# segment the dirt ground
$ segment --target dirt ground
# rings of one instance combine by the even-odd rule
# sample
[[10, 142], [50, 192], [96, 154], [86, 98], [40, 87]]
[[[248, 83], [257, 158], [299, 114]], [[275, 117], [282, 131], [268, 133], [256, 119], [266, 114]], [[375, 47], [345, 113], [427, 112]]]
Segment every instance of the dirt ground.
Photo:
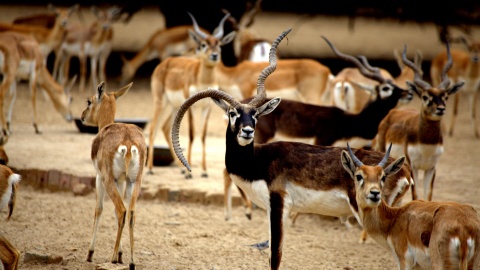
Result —
[[[135, 260], [139, 269], [267, 269], [269, 255], [247, 246], [268, 239], [268, 220], [263, 210], [255, 209], [252, 221], [244, 218], [242, 206], [234, 208], [233, 219], [228, 222], [224, 221], [222, 206], [187, 204], [139, 200], [137, 204], [137, 216], [135, 230]], [[20, 269], [93, 269], [103, 267], [107, 269], [123, 269], [127, 264], [117, 268], [109, 263], [113, 251], [116, 223], [112, 203], [107, 199], [99, 229], [93, 263], [85, 262], [92, 233], [95, 201], [93, 192], [85, 197], [76, 197], [66, 192], [51, 193], [20, 184], [16, 208], [10, 222], [0, 221], [0, 229], [22, 253]], [[57, 169], [80, 176], [94, 176], [94, 171], [90, 159], [90, 145], [94, 135], [79, 133], [74, 124], [65, 122], [52, 107], [50, 102], [40, 94], [37, 99], [40, 127], [43, 131], [43, 135], [35, 135], [31, 122], [32, 112], [26, 85], [22, 83], [19, 88], [12, 125], [12, 136], [5, 147], [10, 157], [10, 166], [17, 168]], [[370, 240], [363, 244], [358, 244], [360, 229], [356, 226], [349, 230], [337, 220], [313, 215], [301, 215], [295, 227], [287, 226], [283, 250], [282, 269], [395, 269], [396, 265], [392, 255]], [[466, 111], [467, 100], [463, 99], [454, 137], [445, 137], [445, 151], [438, 165], [434, 194], [434, 200], [450, 200], [470, 204], [480, 211], [480, 199], [478, 185], [480, 178], [480, 141], [474, 138]], [[199, 178], [200, 173], [198, 151], [193, 163], [194, 180], [184, 180], [176, 166], [155, 167], [155, 175], [145, 175], [144, 186], [160, 181], [191, 185], [207, 185], [213, 190], [223, 190], [223, 181], [221, 176], [223, 165], [225, 124], [221, 111], [214, 106], [207, 139], [210, 178], [206, 179]], [[152, 118], [152, 106], [148, 80], [136, 80], [131, 90], [118, 101], [117, 117]], [[63, 263], [55, 265], [46, 265], [42, 263], [27, 263], [23, 261], [26, 252], [63, 256]], [[88, 93], [74, 92], [72, 111], [77, 117], [83, 110]], [[123, 238], [124, 261], [128, 263], [130, 246], [126, 229]], [[107, 89], [116, 90], [119, 85], [112, 81], [107, 84]], [[159, 135], [155, 142], [161, 145], [165, 141]], [[186, 145], [186, 138], [182, 137], [182, 145]], [[411, 196], [408, 192], [405, 202]]]

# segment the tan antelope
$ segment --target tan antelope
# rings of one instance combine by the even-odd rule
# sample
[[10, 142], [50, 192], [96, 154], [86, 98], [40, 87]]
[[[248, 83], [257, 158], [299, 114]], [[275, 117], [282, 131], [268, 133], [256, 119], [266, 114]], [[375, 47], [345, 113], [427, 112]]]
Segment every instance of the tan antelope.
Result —
[[67, 8], [56, 7], [49, 3], [48, 10], [55, 15], [55, 20], [53, 25], [51, 28], [43, 27], [38, 25], [20, 24], [14, 24], [0, 23], [0, 31], [12, 31], [27, 34], [31, 34], [38, 42], [40, 46], [40, 50], [44, 58], [45, 63], [50, 53], [55, 51], [60, 45], [64, 36], [72, 14], [78, 11], [79, 5], [77, 4]]
[[[469, 101], [469, 111], [472, 124], [473, 132], [476, 138], [480, 138], [480, 134], [476, 119], [477, 102], [480, 85], [480, 40], [468, 40], [463, 37], [458, 39], [465, 45], [467, 50], [451, 49], [450, 53], [453, 60], [453, 66], [448, 72], [448, 76], [452, 81], [453, 83], [464, 82], [465, 84], [462, 91]], [[442, 68], [448, 60], [447, 54], [445, 52], [441, 52], [432, 60], [431, 65], [430, 74], [433, 84], [435, 85], [440, 84]], [[459, 103], [460, 95], [455, 95], [452, 106], [452, 114], [448, 129], [448, 133], [451, 137], [454, 131], [455, 123], [459, 108]]]
[[[12, 215], [16, 202], [17, 189], [20, 181], [21, 181], [21, 176], [15, 173], [8, 167], [4, 165], [0, 165], [0, 210], [8, 206], [8, 215], [6, 219], [7, 223], [9, 221]], [[2, 270], [3, 269], [14, 270], [18, 269], [18, 265], [20, 257], [20, 253], [10, 241], [6, 238], [7, 237], [0, 232], [0, 261], [3, 266]]]
[[[406, 58], [406, 45], [402, 55], [403, 62], [408, 66], [415, 70], [414, 83], [406, 82], [420, 99], [422, 101], [420, 110], [412, 108], [400, 108], [391, 110], [387, 116], [382, 120], [378, 128], [378, 133], [372, 144], [376, 150], [384, 152], [388, 144], [393, 143], [392, 155], [395, 157], [405, 156], [412, 169], [414, 182], [418, 185], [419, 177], [418, 171], [423, 169], [424, 173], [423, 181], [424, 193], [424, 199], [431, 201], [436, 171], [436, 165], [444, 150], [441, 121], [446, 111], [446, 106], [448, 97], [458, 92], [464, 84], [464, 82], [459, 82], [452, 84], [447, 74], [453, 63], [450, 54], [449, 45], [447, 44], [447, 49], [448, 60], [443, 67], [441, 76], [442, 80], [438, 85], [432, 86], [421, 78], [420, 71], [416, 65]], [[415, 189], [415, 185], [412, 185], [412, 199], [417, 199], [417, 195]]]
[[[70, 89], [77, 77], [72, 78], [67, 88], [63, 87], [53, 79], [44, 62], [38, 42], [32, 36], [15, 32], [4, 32], [0, 34], [0, 73], [4, 75], [4, 79], [0, 87], [0, 117], [4, 134], [9, 134], [13, 108], [16, 94], [16, 82], [19, 80], [28, 80], [30, 90], [33, 113], [33, 124], [36, 134], [42, 133], [38, 126], [36, 104], [36, 92], [37, 87], [45, 91], [52, 103], [56, 111], [61, 114], [64, 119], [71, 122], [73, 118], [70, 108], [71, 98], [70, 93]], [[8, 115], [6, 120], [3, 108], [6, 94], [9, 90], [12, 95], [8, 111]]]
[[348, 152], [343, 150], [341, 158], [342, 165], [352, 178], [350, 182], [354, 182], [356, 191], [356, 201], [359, 208], [359, 222], [372, 238], [381, 246], [392, 253], [400, 270], [413, 269], [454, 269], [463, 270], [480, 268], [480, 219], [477, 212], [472, 206], [453, 202], [434, 202], [418, 200], [412, 201], [400, 207], [391, 207], [382, 199], [383, 187], [387, 178], [399, 171], [405, 161], [405, 157], [401, 157], [387, 166], [390, 146], [385, 155], [385, 159], [376, 165], [367, 165], [357, 158], [355, 153], [348, 147]]
[[[233, 40], [236, 32], [232, 32], [224, 36], [223, 25], [229, 14], [224, 16], [213, 34], [209, 34], [201, 30], [193, 16], [189, 13], [193, 22], [193, 27], [194, 31], [189, 30], [190, 35], [197, 45], [196, 57], [170, 57], [161, 62], [155, 69], [151, 77], [151, 86], [154, 108], [154, 114], [151, 121], [149, 137], [149, 147], [147, 164], [149, 173], [153, 175], [153, 152], [154, 142], [158, 129], [161, 128], [169, 146], [173, 152], [169, 136], [174, 113], [189, 96], [204, 89], [217, 86], [216, 80], [214, 75], [215, 67], [221, 63], [221, 46], [227, 44]], [[206, 152], [206, 133], [207, 123], [211, 107], [211, 103], [205, 102], [196, 106], [197, 113], [189, 112], [190, 136], [188, 151], [188, 158], [191, 162], [191, 154], [193, 142], [195, 138], [195, 134], [201, 134], [202, 151], [202, 177], [207, 177]], [[188, 171], [184, 177], [191, 178], [191, 174]], [[199, 116], [201, 120], [193, 120], [198, 118]], [[197, 126], [199, 130], [195, 130]]]
[[[184, 25], [180, 26], [177, 26], [165, 29], [160, 29], [153, 33], [147, 42], [135, 56], [129, 60], [122, 56], [123, 64], [121, 78], [121, 82], [131, 81], [139, 67], [146, 62], [157, 58], [161, 61], [164, 61], [167, 57], [184, 55], [188, 52], [195, 48], [196, 45], [194, 40], [190, 37], [189, 32], [193, 27], [190, 25]], [[200, 27], [199, 27], [202, 32], [208, 34], [208, 31]]]
[[87, 59], [90, 59], [90, 79], [92, 86], [96, 86], [99, 80], [106, 81], [106, 73], [105, 69], [107, 59], [111, 51], [113, 34], [112, 23], [117, 20], [120, 9], [115, 6], [102, 10], [92, 5], [91, 10], [95, 16], [96, 20], [88, 26], [78, 25], [69, 27], [65, 36], [57, 52], [57, 56], [55, 60], [53, 72], [58, 81], [64, 85], [69, 75], [70, 65], [70, 61], [72, 57], [78, 57], [80, 66], [80, 75], [79, 88], [82, 93], [85, 89], [85, 85], [87, 76]]
[[[380, 83], [363, 75], [358, 68], [347, 67], [341, 70], [334, 78], [324, 96], [325, 101], [325, 105], [330, 105], [338, 107], [346, 111], [354, 113], [359, 113], [369, 103], [379, 97], [391, 95], [388, 88], [379, 92], [380, 95], [374, 91], [374, 86]], [[394, 55], [400, 70], [400, 74], [396, 77], [394, 77], [385, 69], [379, 68], [381, 76], [394, 82], [395, 84], [404, 89], [409, 89], [405, 81], [412, 81], [414, 76], [413, 70], [403, 64], [398, 54], [397, 50], [394, 50]], [[415, 55], [415, 64], [420, 67], [423, 57], [418, 49]], [[402, 104], [410, 101], [412, 97], [408, 99], [402, 99], [400, 104]]]
[[87, 261], [92, 261], [98, 227], [103, 208], [104, 197], [106, 192], [114, 205], [118, 226], [113, 254], [111, 259], [111, 263], [123, 263], [121, 239], [124, 225], [128, 223], [131, 250], [130, 257], [130, 269], [135, 269], [134, 254], [134, 231], [136, 202], [140, 192], [147, 149], [142, 130], [133, 124], [114, 123], [116, 100], [124, 95], [131, 88], [132, 82], [113, 93], [106, 93], [105, 82], [100, 82], [95, 94], [87, 99], [87, 107], [82, 113], [81, 120], [84, 125], [98, 126], [99, 131], [92, 143], [91, 158], [96, 171], [96, 202], [93, 237], [90, 244]]
[[[245, 60], [256, 62], [269, 62], [269, 53], [271, 45], [271, 41], [263, 38], [255, 31], [251, 27], [257, 14], [261, 11], [261, 0], [256, 0], [252, 7], [251, 2], [247, 2], [247, 12], [242, 17], [239, 22], [233, 17], [229, 17], [229, 21], [232, 23], [233, 27], [237, 34], [233, 42], [234, 52], [238, 63], [239, 63]], [[223, 13], [229, 13], [225, 9]]]
[[[378, 98], [371, 101], [359, 114], [351, 113], [334, 106], [321, 106], [290, 100], [283, 100], [273, 112], [262, 117], [256, 125], [254, 142], [258, 144], [266, 143], [280, 138], [284, 140], [303, 140], [308, 139], [315, 145], [331, 146], [345, 140], [356, 139], [369, 142], [374, 139], [377, 133], [379, 122], [402, 100], [412, 98], [410, 91], [397, 86], [389, 76], [384, 76], [380, 69], [370, 66], [366, 58], [361, 58], [362, 62], [356, 58], [338, 51], [328, 39], [324, 38], [335, 54], [340, 58], [356, 65], [362, 76], [372, 81], [374, 86], [371, 90]], [[224, 173], [224, 194], [225, 220], [231, 219], [231, 180], [227, 173]], [[247, 217], [251, 219], [251, 202], [245, 198], [244, 203]], [[242, 100], [242, 103], [249, 103], [252, 98]], [[294, 224], [298, 215], [295, 215], [291, 223]], [[390, 199], [389, 203], [397, 203]]]
[[[172, 129], [172, 141], [176, 155], [189, 171], [191, 168], [181, 149], [179, 141], [179, 131], [183, 117], [190, 107], [199, 100], [211, 98], [227, 114], [229, 121], [226, 130], [226, 144], [225, 163], [228, 173], [233, 180], [255, 204], [267, 211], [270, 227], [270, 269], [279, 269], [281, 261], [285, 222], [291, 211], [341, 217], [354, 215], [357, 219], [358, 208], [355, 201], [354, 183], [346, 181], [350, 176], [342, 167], [340, 160], [340, 153], [345, 148], [339, 148], [327, 146], [316, 146], [302, 143], [281, 141], [263, 144], [254, 144], [255, 126], [260, 117], [272, 112], [280, 102], [281, 98], [274, 98], [265, 103], [265, 81], [276, 68], [276, 49], [279, 43], [291, 30], [291, 28], [281, 34], [273, 43], [270, 53], [270, 64], [260, 74], [258, 80], [258, 92], [254, 99], [247, 104], [243, 104], [229, 94], [221, 90], [211, 89], [199, 92], [189, 97], [182, 105], [178, 111]], [[408, 166], [403, 166], [401, 172], [385, 181], [396, 183], [403, 188], [408, 188], [410, 174]], [[359, 149], [357, 154], [363, 162], [377, 164], [383, 157], [383, 153]]]

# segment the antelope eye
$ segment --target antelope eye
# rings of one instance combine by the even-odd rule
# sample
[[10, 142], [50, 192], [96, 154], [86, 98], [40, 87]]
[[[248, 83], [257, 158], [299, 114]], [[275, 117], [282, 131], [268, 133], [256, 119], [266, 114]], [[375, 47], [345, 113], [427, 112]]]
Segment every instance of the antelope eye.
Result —
[[234, 112], [229, 112], [229, 117], [234, 118], [232, 117], [236, 117], [236, 113]]
[[386, 181], [386, 176], [384, 176], [386, 175], [382, 176], [381, 181], [384, 182]]
[[381, 91], [386, 92], [390, 90], [390, 87], [386, 86], [382, 86], [384, 87], [381, 87]]
[[202, 47], [203, 49], [207, 47], [208, 46], [204, 43], [202, 43], [201, 45], [201, 49]]
[[358, 181], [362, 181], [363, 180], [363, 176], [360, 175], [356, 175], [356, 180]]
[[90, 106], [92, 104], [91, 100], [87, 100], [87, 106]]
[[422, 98], [424, 101], [428, 101], [430, 99], [426, 96], [422, 96]]

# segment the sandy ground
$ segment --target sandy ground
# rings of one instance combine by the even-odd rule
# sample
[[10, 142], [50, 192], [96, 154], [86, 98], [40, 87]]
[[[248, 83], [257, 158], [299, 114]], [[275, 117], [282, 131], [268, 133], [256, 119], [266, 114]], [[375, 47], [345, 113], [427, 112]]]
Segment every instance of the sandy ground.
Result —
[[[222, 206], [170, 203], [140, 200], [137, 205], [137, 215], [135, 231], [135, 258], [139, 269], [268, 269], [268, 252], [264, 253], [247, 246], [268, 239], [268, 223], [264, 210], [255, 209], [251, 222], [245, 218], [241, 207], [234, 208], [233, 220], [224, 222]], [[10, 222], [0, 221], [0, 229], [22, 253], [20, 269], [93, 269], [100, 266], [110, 269], [117, 269], [108, 263], [113, 251], [116, 223], [112, 204], [107, 200], [100, 225], [93, 264], [85, 261], [92, 232], [95, 201], [95, 194], [84, 197], [75, 197], [70, 193], [51, 193], [34, 189], [21, 184], [18, 194], [17, 207]], [[35, 136], [31, 121], [31, 109], [26, 85], [21, 83], [15, 108], [10, 141], [5, 147], [10, 157], [10, 166], [17, 168], [57, 169], [77, 175], [94, 176], [94, 171], [90, 159], [90, 145], [94, 135], [79, 133], [73, 123], [67, 123], [54, 110], [48, 100], [39, 95], [38, 99], [39, 123], [44, 134]], [[303, 215], [298, 219], [296, 227], [287, 226], [283, 252], [282, 269], [396, 269], [393, 257], [370, 239], [365, 245], [358, 244], [359, 227], [348, 230], [338, 220], [312, 215]], [[466, 102], [464, 98], [454, 137], [445, 138], [445, 152], [438, 165], [434, 196], [434, 200], [451, 200], [470, 204], [480, 211], [478, 183], [480, 179], [480, 141], [473, 137], [466, 111]], [[213, 190], [221, 190], [223, 185], [221, 174], [223, 166], [225, 124], [221, 111], [215, 107], [210, 123], [207, 143], [210, 178], [200, 179], [199, 156], [194, 157], [193, 168], [194, 180], [189, 181], [187, 185], [207, 185]], [[136, 80], [130, 92], [118, 102], [117, 117], [152, 118], [152, 108], [149, 82]], [[143, 182], [147, 186], [159, 181], [185, 183], [176, 165], [165, 167], [155, 167], [155, 176], [146, 175]], [[26, 251], [50, 255], [63, 256], [63, 262], [58, 265], [22, 262]], [[72, 110], [78, 116], [85, 106], [87, 94], [74, 91]], [[123, 238], [124, 260], [128, 263], [130, 246], [126, 230]], [[111, 91], [117, 89], [118, 85], [110, 81], [107, 86]], [[159, 136], [155, 142], [161, 145], [165, 141]], [[183, 136], [181, 144], [187, 144]]]

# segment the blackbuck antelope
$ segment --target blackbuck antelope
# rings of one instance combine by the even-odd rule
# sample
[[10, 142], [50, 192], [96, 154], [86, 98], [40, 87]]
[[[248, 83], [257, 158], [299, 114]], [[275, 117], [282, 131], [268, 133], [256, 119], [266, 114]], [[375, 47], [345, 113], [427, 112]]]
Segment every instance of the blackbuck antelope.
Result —
[[[351, 113], [334, 106], [320, 106], [289, 100], [283, 100], [272, 113], [267, 114], [258, 121], [256, 125], [254, 142], [262, 144], [279, 138], [295, 140], [300, 139], [310, 139], [314, 145], [330, 146], [345, 140], [359, 139], [362, 143], [359, 147], [363, 146], [372, 141], [376, 136], [379, 124], [391, 109], [395, 108], [401, 99], [411, 99], [412, 95], [409, 91], [398, 87], [389, 77], [385, 77], [378, 69], [369, 65], [367, 59], [362, 57], [363, 63], [356, 58], [338, 51], [330, 41], [324, 38], [337, 56], [356, 65], [363, 76], [375, 82], [372, 90], [378, 98], [372, 101], [358, 114]], [[224, 172], [224, 192], [225, 220], [231, 219], [231, 178]], [[241, 194], [246, 210], [246, 216], [251, 219], [251, 202]], [[242, 100], [242, 104], [250, 102], [253, 98]], [[292, 222], [295, 223], [296, 215]]]
[[49, 4], [48, 10], [55, 15], [54, 25], [50, 28], [44, 27], [44, 26], [24, 24], [14, 24], [0, 23], [0, 32], [8, 31], [12, 31], [31, 35], [38, 41], [43, 58], [45, 62], [50, 53], [56, 51], [62, 42], [72, 14], [78, 11], [80, 5], [76, 4], [67, 8], [62, 8]]
[[387, 178], [398, 172], [405, 160], [403, 156], [386, 166], [390, 148], [386, 152], [384, 160], [374, 166], [364, 164], [348, 146], [348, 151], [342, 151], [341, 161], [344, 168], [349, 174], [355, 184], [356, 200], [359, 210], [360, 223], [372, 238], [381, 246], [392, 253], [398, 265], [398, 269], [456, 269], [463, 270], [480, 268], [480, 219], [477, 212], [472, 206], [453, 202], [433, 202], [418, 200], [410, 202], [400, 207], [391, 207], [382, 199], [383, 187]]
[[[0, 210], [8, 206], [8, 215], [6, 219], [7, 223], [10, 219], [12, 214], [15, 207], [16, 201], [16, 193], [21, 177], [19, 174], [15, 174], [8, 166], [0, 165]], [[1, 232], [0, 234], [0, 260], [1, 266], [3, 265], [2, 269], [10, 269], [14, 270], [18, 269], [18, 265], [20, 257], [20, 253]]]
[[104, 196], [106, 192], [115, 206], [115, 214], [117, 218], [118, 226], [113, 255], [111, 259], [111, 263], [123, 263], [122, 256], [122, 246], [121, 241], [123, 229], [125, 224], [129, 225], [130, 246], [131, 250], [130, 257], [130, 269], [135, 269], [134, 254], [134, 231], [136, 202], [140, 192], [147, 149], [142, 130], [133, 124], [114, 123], [116, 100], [125, 94], [133, 84], [131, 83], [112, 93], [106, 93], [105, 83], [101, 82], [98, 86], [96, 94], [87, 99], [87, 108], [82, 112], [81, 120], [84, 125], [98, 126], [99, 131], [92, 143], [91, 158], [97, 173], [96, 178], [96, 202], [93, 237], [90, 244], [87, 261], [91, 262], [93, 256], [97, 231], [103, 208]]
[[[269, 62], [269, 53], [271, 46], [271, 41], [263, 38], [255, 31], [251, 27], [257, 14], [261, 11], [261, 0], [257, 0], [253, 6], [249, 1], [248, 4], [247, 11], [242, 17], [239, 22], [233, 17], [229, 17], [229, 21], [232, 23], [233, 27], [237, 34], [233, 42], [234, 52], [238, 63], [239, 63], [245, 60], [256, 62]], [[229, 11], [224, 10], [225, 14]]]
[[[480, 134], [477, 123], [476, 116], [478, 94], [480, 90], [480, 40], [468, 40], [465, 38], [460, 38], [460, 40], [466, 47], [468, 51], [457, 49], [451, 49], [450, 53], [453, 60], [453, 66], [448, 72], [448, 76], [453, 83], [464, 82], [465, 84], [462, 91], [464, 96], [468, 97], [470, 109], [469, 110], [474, 135], [476, 138], [480, 138]], [[430, 76], [434, 85], [438, 85], [442, 79], [441, 76], [442, 69], [448, 60], [447, 52], [441, 52], [431, 62]], [[448, 128], [448, 133], [451, 137], [454, 131], [455, 123], [459, 108], [460, 94], [454, 96], [452, 114]]]
[[[16, 84], [18, 80], [28, 80], [30, 90], [33, 113], [33, 124], [36, 134], [41, 133], [37, 120], [36, 99], [37, 87], [44, 90], [52, 102], [55, 110], [63, 116], [68, 121], [72, 121], [73, 117], [70, 108], [71, 98], [70, 93], [70, 89], [75, 81], [76, 77], [72, 78], [68, 87], [64, 88], [53, 79], [44, 62], [38, 42], [30, 35], [9, 31], [0, 33], [0, 72], [4, 77], [0, 87], [0, 117], [4, 134], [10, 134], [10, 126], [12, 115], [13, 107], [16, 95]], [[5, 119], [4, 108], [5, 96], [9, 90], [12, 96], [9, 107], [7, 119]]]
[[[123, 66], [122, 65], [121, 83], [131, 81], [138, 69], [146, 62], [157, 58], [161, 61], [164, 61], [167, 57], [184, 55], [194, 49], [196, 45], [195, 41], [190, 37], [189, 33], [192, 29], [192, 25], [183, 25], [181, 26], [177, 26], [165, 29], [160, 29], [153, 33], [147, 42], [135, 56], [129, 60], [122, 56]], [[199, 27], [202, 32], [208, 34], [209, 32], [203, 28]]]
[[87, 59], [90, 59], [90, 76], [92, 87], [94, 87], [98, 84], [98, 80], [106, 81], [106, 63], [111, 50], [113, 34], [112, 24], [118, 19], [120, 10], [116, 5], [106, 9], [101, 10], [92, 5], [91, 10], [95, 16], [96, 20], [88, 26], [78, 25], [69, 27], [61, 44], [56, 52], [57, 55], [55, 59], [53, 74], [58, 81], [65, 84], [69, 75], [71, 57], [78, 57], [80, 66], [80, 75], [79, 88], [81, 92], [84, 92], [87, 75]]
[[[173, 120], [174, 113], [189, 96], [206, 88], [218, 86], [214, 73], [215, 67], [221, 63], [221, 46], [227, 44], [233, 40], [236, 32], [232, 32], [224, 36], [224, 22], [230, 15], [228, 14], [223, 17], [215, 31], [211, 34], [202, 31], [198, 25], [194, 17], [189, 13], [193, 23], [193, 31], [189, 30], [190, 35], [197, 45], [196, 50], [196, 57], [170, 57], [160, 63], [155, 69], [151, 77], [151, 87], [154, 109], [154, 114], [151, 121], [149, 137], [149, 147], [147, 164], [149, 173], [153, 175], [153, 153], [155, 137], [159, 128], [161, 128], [173, 155], [173, 148], [170, 139], [171, 124]], [[200, 139], [202, 146], [202, 177], [208, 177], [206, 161], [206, 132], [211, 106], [210, 102], [205, 102], [196, 105], [195, 112], [189, 112], [189, 122], [190, 132], [188, 152], [188, 159], [191, 163], [192, 147], [196, 134], [200, 134]], [[185, 178], [192, 178], [191, 173], [186, 172]], [[196, 120], [199, 116], [201, 120]]]
[[[448, 44], [446, 50], [447, 50], [448, 60], [445, 64], [441, 76], [442, 80], [440, 84], [432, 86], [421, 78], [420, 71], [416, 65], [406, 58], [406, 45], [402, 55], [403, 62], [415, 70], [414, 83], [407, 82], [411, 89], [420, 98], [422, 102], [420, 110], [412, 108], [400, 108], [391, 110], [387, 116], [382, 120], [378, 128], [378, 133], [372, 144], [375, 149], [379, 151], [384, 152], [388, 144], [393, 143], [392, 155], [396, 157], [401, 156], [406, 156], [408, 162], [412, 169], [414, 182], [418, 184], [419, 179], [418, 171], [423, 169], [424, 173], [423, 185], [424, 189], [424, 199], [431, 201], [434, 181], [436, 172], [436, 165], [444, 150], [441, 121], [446, 111], [446, 106], [448, 97], [458, 92], [462, 87], [465, 82], [458, 82], [452, 85], [447, 73], [453, 64]], [[412, 199], [417, 199], [415, 185], [412, 185]]]
[[[276, 51], [278, 44], [291, 30], [291, 28], [281, 34], [273, 43], [270, 52], [270, 64], [260, 74], [258, 80], [258, 92], [254, 99], [247, 104], [243, 104], [226, 92], [213, 89], [202, 91], [189, 97], [182, 105], [178, 111], [172, 129], [172, 141], [176, 155], [189, 171], [191, 168], [181, 149], [179, 142], [179, 129], [184, 115], [195, 102], [207, 98], [212, 98], [217, 105], [225, 111], [229, 121], [226, 131], [226, 142], [225, 165], [230, 176], [236, 185], [240, 187], [255, 204], [267, 211], [270, 225], [270, 269], [279, 269], [282, 256], [282, 247], [285, 223], [290, 211], [318, 214], [341, 217], [354, 215], [357, 219], [358, 208], [355, 201], [354, 184], [350, 181], [346, 181], [350, 176], [343, 170], [340, 160], [340, 153], [344, 149], [326, 146], [317, 146], [295, 142], [278, 142], [254, 145], [255, 125], [260, 117], [272, 112], [280, 103], [281, 98], [274, 98], [265, 103], [265, 81], [277, 66]], [[406, 165], [396, 177], [387, 179], [389, 183], [403, 188], [407, 188], [409, 184], [409, 169]], [[364, 163], [378, 163], [383, 157], [383, 153], [358, 149], [357, 154]], [[403, 183], [403, 187], [399, 183]]]
[[[373, 80], [363, 75], [361, 71], [357, 68], [348, 67], [341, 70], [334, 78], [324, 96], [325, 101], [325, 105], [330, 105], [338, 107], [346, 111], [354, 113], [358, 113], [364, 109], [366, 105], [379, 97], [391, 95], [389, 88], [381, 89], [385, 91], [378, 92], [373, 90], [379, 84], [378, 80]], [[413, 70], [403, 64], [397, 50], [394, 50], [394, 55], [400, 70], [400, 74], [394, 78], [386, 69], [380, 68], [374, 68], [379, 70], [379, 74], [387, 80], [391, 80], [397, 86], [404, 89], [409, 89], [405, 81], [412, 81], [414, 76]], [[417, 50], [415, 56], [415, 64], [420, 67], [423, 59], [421, 52]], [[413, 96], [399, 100], [401, 104], [410, 102]]]

